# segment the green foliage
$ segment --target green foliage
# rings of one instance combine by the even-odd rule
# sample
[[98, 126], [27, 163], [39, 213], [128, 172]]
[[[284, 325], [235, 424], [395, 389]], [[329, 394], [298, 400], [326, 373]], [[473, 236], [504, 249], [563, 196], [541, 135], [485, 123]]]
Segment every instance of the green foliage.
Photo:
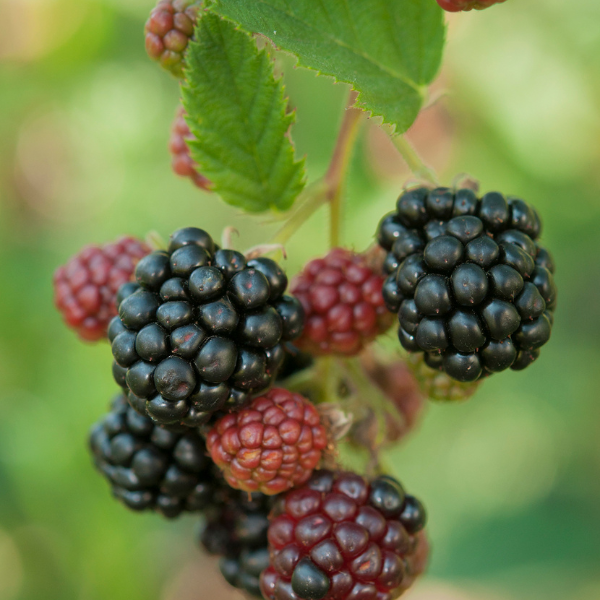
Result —
[[282, 81], [275, 79], [272, 62], [266, 52], [259, 51], [249, 35], [214, 14], [205, 13], [197, 25], [195, 37], [187, 55], [186, 83], [183, 88], [183, 103], [188, 114], [187, 121], [196, 139], [190, 143], [191, 154], [203, 173], [212, 183], [214, 190], [228, 203], [250, 212], [261, 212], [271, 209], [283, 211], [289, 208], [304, 186], [304, 161], [296, 161], [288, 132], [295, 115], [288, 111]]
[[286, 0], [214, 0], [211, 6], [214, 11], [240, 24], [251, 33], [260, 33], [271, 39], [278, 48], [295, 53], [301, 66], [316, 70], [322, 75], [332, 76], [338, 81], [349, 83], [360, 92], [356, 105], [395, 126], [397, 131], [405, 131], [415, 120], [423, 101], [424, 87], [432, 81], [440, 66], [444, 41], [444, 28], [442, 11], [433, 0]]

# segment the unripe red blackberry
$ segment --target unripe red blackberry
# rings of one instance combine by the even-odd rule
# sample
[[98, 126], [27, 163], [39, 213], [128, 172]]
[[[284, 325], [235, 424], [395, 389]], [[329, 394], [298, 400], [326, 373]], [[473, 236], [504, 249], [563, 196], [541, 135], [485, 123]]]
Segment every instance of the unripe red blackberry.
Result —
[[269, 525], [268, 516], [272, 506], [272, 498], [259, 493], [240, 492], [227, 487], [227, 489], [222, 489], [216, 500], [205, 512], [205, 524], [200, 535], [200, 544], [210, 554], [221, 557], [219, 567], [223, 576], [229, 584], [251, 596], [262, 600], [259, 579], [260, 575], [269, 565], [269, 556], [267, 532]]
[[69, 260], [67, 264], [58, 268], [53, 276], [55, 305], [62, 315], [66, 324], [75, 331], [84, 340], [95, 341], [106, 337], [109, 322], [117, 313], [117, 292], [122, 285], [131, 280], [137, 262], [150, 252], [150, 248], [142, 241], [129, 237], [123, 237], [115, 242], [99, 246], [87, 246]]
[[294, 298], [284, 295], [287, 285], [287, 276], [273, 260], [263, 257], [247, 261], [242, 253], [217, 248], [209, 234], [199, 228], [183, 228], [172, 234], [167, 251], [155, 251], [139, 262], [134, 273], [140, 288], [124, 298], [119, 307], [119, 317], [111, 324], [110, 335], [114, 359], [113, 374], [118, 384], [129, 390], [129, 402], [135, 409], [162, 424], [178, 423], [193, 427], [205, 424], [219, 411], [238, 409], [249, 403], [251, 396], [269, 387], [275, 377], [284, 358], [284, 343], [300, 335], [304, 323], [302, 307]]
[[507, 0], [436, 0], [441, 8], [448, 12], [452, 12], [469, 11], [473, 9], [478, 10], [483, 10], [497, 4], [505, 2]]
[[334, 248], [324, 257], [310, 261], [301, 273], [294, 278], [291, 285], [291, 292], [303, 305], [306, 317], [306, 323], [303, 335], [296, 341], [296, 345], [302, 350], [314, 355], [336, 354], [341, 355], [354, 355], [361, 351], [365, 345], [389, 328], [393, 322], [386, 310], [382, 295], [383, 276], [372, 268], [364, 256], [343, 248]]
[[185, 120], [185, 108], [179, 107], [174, 121], [172, 126], [169, 147], [170, 152], [172, 156], [172, 169], [177, 175], [190, 178], [195, 185], [200, 188], [209, 191], [210, 182], [198, 172], [198, 168], [191, 156], [189, 148], [185, 140], [195, 139]]
[[237, 413], [226, 415], [219, 420], [207, 436], [207, 447], [215, 464], [221, 468], [227, 481], [232, 487], [250, 492], [259, 491], [268, 495], [278, 494], [306, 482], [319, 463], [327, 443], [326, 432], [316, 408], [305, 398], [282, 388], [274, 388], [264, 395], [255, 398], [249, 406]]
[[179, 78], [183, 78], [184, 57], [189, 41], [193, 35], [199, 12], [202, 6], [202, 2], [198, 0], [160, 0], [152, 11], [145, 25], [145, 40], [146, 50], [150, 58], [159, 62], [161, 66]]
[[397, 203], [397, 211], [384, 217], [379, 226], [378, 242], [388, 252], [384, 265], [388, 276], [383, 287], [383, 296], [389, 310], [398, 314], [400, 343], [407, 351], [424, 353], [426, 363], [434, 369], [440, 369], [456, 380], [470, 382], [490, 374], [510, 368], [517, 370], [525, 368], [539, 356], [539, 349], [550, 337], [557, 293], [553, 278], [554, 266], [550, 253], [538, 245], [542, 225], [536, 211], [521, 199], [507, 198], [496, 192], [485, 194], [480, 200], [471, 189], [451, 190], [447, 188], [428, 189], [418, 188], [403, 193]]
[[355, 474], [321, 471], [314, 474], [306, 486], [288, 493], [275, 507], [268, 533], [271, 560], [270, 567], [261, 575], [261, 589], [266, 600], [393, 600], [403, 593], [424, 568], [425, 539], [422, 530], [425, 524], [425, 511], [417, 499], [406, 494], [398, 482], [390, 477], [384, 476], [370, 482]]
[[197, 512], [210, 505], [216, 492], [224, 485], [207, 456], [205, 443], [199, 433], [181, 426], [167, 428], [157, 425], [150, 419], [137, 413], [129, 406], [125, 397], [121, 394], [115, 400], [111, 410], [93, 429], [90, 436], [90, 446], [96, 467], [109, 480], [114, 496], [130, 508], [137, 511], [154, 510], [169, 518], [177, 517], [182, 511]]

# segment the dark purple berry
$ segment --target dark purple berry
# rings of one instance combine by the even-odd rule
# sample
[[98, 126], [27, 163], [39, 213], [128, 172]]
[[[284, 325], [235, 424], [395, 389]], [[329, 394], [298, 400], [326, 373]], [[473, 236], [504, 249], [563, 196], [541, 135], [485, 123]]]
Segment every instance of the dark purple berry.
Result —
[[446, 278], [440, 275], [429, 274], [424, 277], [417, 286], [415, 294], [415, 301], [417, 308], [421, 314], [428, 316], [442, 316], [452, 309], [452, 302]]
[[456, 268], [451, 277], [452, 288], [457, 304], [464, 306], [474, 306], [478, 305], [484, 300], [487, 295], [489, 286], [488, 279], [484, 270], [475, 264], [465, 263]]
[[429, 268], [435, 271], [446, 272], [451, 272], [454, 268], [463, 258], [464, 248], [463, 244], [456, 238], [448, 235], [444, 235], [436, 238], [428, 243], [425, 248], [423, 255], [426, 263]]
[[486, 194], [482, 197], [479, 209], [479, 217], [483, 223], [487, 230], [495, 233], [506, 229], [510, 221], [509, 207], [507, 202], [502, 194], [495, 192], [491, 192]]

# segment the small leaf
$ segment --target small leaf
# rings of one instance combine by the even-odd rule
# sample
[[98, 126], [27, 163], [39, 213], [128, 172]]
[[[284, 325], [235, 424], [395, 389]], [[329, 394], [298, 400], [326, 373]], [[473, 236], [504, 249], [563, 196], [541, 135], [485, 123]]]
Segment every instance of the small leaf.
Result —
[[397, 127], [397, 132], [405, 131], [414, 122], [422, 104], [426, 85], [432, 81], [440, 67], [445, 33], [442, 11], [434, 0], [212, 0], [211, 10], [240, 24], [250, 32], [262, 34], [271, 39], [276, 46], [297, 56], [300, 66], [316, 70], [322, 75], [332, 76], [338, 81], [349, 83], [359, 92], [357, 105]]
[[282, 211], [287, 210], [304, 187], [305, 181], [304, 161], [296, 161], [288, 132], [295, 115], [287, 111], [287, 101], [281, 81], [275, 79], [273, 65], [266, 52], [258, 50], [254, 41], [247, 33], [235, 28], [234, 24], [210, 13], [206, 13], [199, 19], [194, 38], [186, 57], [186, 82], [183, 88], [183, 103], [187, 113], [187, 121], [195, 139], [189, 142], [192, 157], [199, 166], [199, 171], [212, 182], [212, 187], [226, 202], [249, 212], [261, 212], [271, 209]]

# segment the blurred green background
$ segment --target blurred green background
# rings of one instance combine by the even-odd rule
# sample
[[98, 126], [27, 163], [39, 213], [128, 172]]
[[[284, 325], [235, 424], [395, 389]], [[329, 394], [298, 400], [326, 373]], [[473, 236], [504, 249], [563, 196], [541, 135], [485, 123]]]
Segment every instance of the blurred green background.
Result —
[[[178, 226], [197, 225], [217, 234], [228, 224], [240, 229], [239, 248], [265, 241], [276, 227], [244, 216], [171, 173], [166, 145], [178, 98], [177, 83], [145, 58], [142, 26], [151, 7], [147, 0], [0, 0], [0, 545], [0, 600], [197, 600], [235, 597], [222, 590], [195, 546], [196, 518], [188, 517], [169, 524], [156, 516], [132, 514], [111, 499], [106, 483], [93, 471], [86, 449], [87, 428], [104, 413], [115, 387], [110, 374], [111, 352], [106, 344], [84, 345], [64, 326], [52, 305], [52, 271], [86, 243], [101, 243], [125, 234], [141, 236], [154, 229], [165, 237]], [[481, 180], [483, 191], [498, 189], [536, 204], [545, 221], [544, 240], [557, 259], [560, 300], [553, 338], [537, 363], [524, 372], [497, 375], [466, 405], [430, 406], [418, 431], [388, 457], [405, 486], [425, 500], [430, 512], [430, 534], [434, 548], [429, 574], [407, 597], [413, 600], [594, 600], [600, 598], [600, 344], [600, 3], [594, 0], [566, 3], [560, 0], [512, 0], [486, 11], [452, 17], [445, 63], [436, 89], [450, 92], [436, 106], [423, 113], [409, 136], [446, 184], [465, 171]], [[380, 216], [390, 210], [408, 172], [377, 124], [365, 122], [350, 173], [344, 235], [346, 243], [362, 250], [369, 243]], [[306, 154], [311, 180], [325, 172], [348, 89], [292, 67], [293, 61], [281, 59], [291, 103], [298, 111], [293, 135], [300, 154]], [[325, 212], [317, 214], [288, 245], [288, 272], [327, 248]]]

